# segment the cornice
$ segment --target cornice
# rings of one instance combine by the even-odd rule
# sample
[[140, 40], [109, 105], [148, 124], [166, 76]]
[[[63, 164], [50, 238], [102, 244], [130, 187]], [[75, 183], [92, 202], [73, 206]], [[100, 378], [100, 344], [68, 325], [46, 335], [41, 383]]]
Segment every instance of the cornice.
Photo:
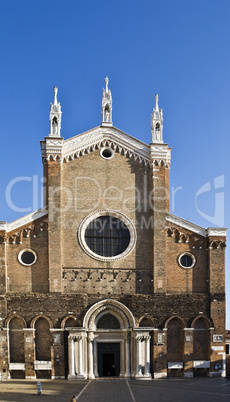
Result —
[[185, 229], [189, 230], [202, 236], [207, 237], [207, 233], [206, 229], [181, 218], [173, 215], [174, 214], [168, 213], [167, 212], [166, 219], [167, 221], [171, 223], [179, 226]]
[[45, 141], [41, 141], [41, 146], [43, 161], [48, 160], [55, 160], [63, 162], [69, 162], [84, 155], [95, 151], [95, 149], [100, 149], [101, 147], [108, 146], [129, 157], [149, 165], [156, 161], [158, 162], [163, 160], [166, 164], [170, 164], [171, 154], [171, 148], [169, 148], [167, 144], [155, 144], [151, 143], [150, 146], [115, 127], [99, 126], [88, 131], [66, 140], [60, 138], [45, 137]]
[[0, 221], [0, 231], [6, 231], [7, 227], [7, 222], [3, 221]]
[[154, 161], [164, 160], [167, 162], [165, 163], [170, 163], [171, 159], [171, 148], [168, 147], [168, 144], [157, 144], [151, 143], [150, 146], [151, 155], [151, 159], [154, 163]]
[[14, 221], [10, 223], [3, 222], [5, 229], [1, 229], [1, 222], [0, 225], [0, 230], [5, 230], [7, 233], [12, 231], [23, 226], [44, 216], [47, 215], [47, 209], [48, 208], [44, 207], [40, 209], [25, 216]]
[[226, 237], [227, 228], [210, 228], [206, 229], [188, 221], [174, 215], [170, 213], [167, 213], [166, 218], [167, 221], [171, 223], [179, 226], [183, 228], [191, 231], [205, 237], [209, 237], [213, 236], [218, 237]]
[[66, 162], [80, 156], [91, 152], [98, 148], [103, 146], [108, 145], [114, 148], [117, 148], [119, 152], [123, 151], [126, 156], [126, 153], [129, 157], [134, 156], [134, 160], [138, 158], [140, 162], [144, 161], [146, 164], [151, 162], [149, 147], [148, 145], [140, 141], [129, 135], [114, 127], [104, 127], [100, 126], [91, 130], [65, 141], [63, 148], [63, 158]]
[[218, 228], [214, 227], [214, 228], [211, 227], [207, 229], [207, 235], [210, 237], [226, 237], [226, 233], [228, 229], [226, 228]]
[[60, 158], [61, 160], [63, 147], [64, 139], [65, 138], [55, 137], [45, 137], [44, 141], [40, 141], [41, 146], [42, 158], [46, 158], [49, 159], [49, 156], [59, 156], [59, 160]]

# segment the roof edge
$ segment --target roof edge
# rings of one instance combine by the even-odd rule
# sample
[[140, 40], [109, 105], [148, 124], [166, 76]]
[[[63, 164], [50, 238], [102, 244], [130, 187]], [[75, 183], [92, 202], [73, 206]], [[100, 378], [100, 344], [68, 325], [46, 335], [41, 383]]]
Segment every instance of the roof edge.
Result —
[[176, 216], [170, 213], [167, 213], [166, 218], [167, 221], [171, 223], [175, 224], [184, 228], [192, 231], [202, 236], [206, 237], [215, 236], [217, 237], [226, 236], [227, 228], [221, 228], [217, 227], [211, 228], [206, 229], [200, 226], [190, 222], [182, 218]]
[[44, 208], [39, 209], [36, 211], [31, 212], [31, 213], [20, 218], [10, 223], [4, 222], [0, 222], [0, 230], [6, 231], [7, 233], [18, 228], [27, 224], [28, 223], [47, 215], [48, 211], [47, 212], [47, 207], [42, 207]]

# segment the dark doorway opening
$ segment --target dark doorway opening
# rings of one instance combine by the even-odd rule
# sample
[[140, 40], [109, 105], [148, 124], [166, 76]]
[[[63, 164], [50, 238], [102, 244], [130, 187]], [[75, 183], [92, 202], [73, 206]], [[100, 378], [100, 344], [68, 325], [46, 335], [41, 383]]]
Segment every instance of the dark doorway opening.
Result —
[[109, 343], [99, 343], [97, 344], [98, 354], [98, 373], [99, 377], [118, 377], [120, 373], [120, 343], [111, 343], [107, 342]]

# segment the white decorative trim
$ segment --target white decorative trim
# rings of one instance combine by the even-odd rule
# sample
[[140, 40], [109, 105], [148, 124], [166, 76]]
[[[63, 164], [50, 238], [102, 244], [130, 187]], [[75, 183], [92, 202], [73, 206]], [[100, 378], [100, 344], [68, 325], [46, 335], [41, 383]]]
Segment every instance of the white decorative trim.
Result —
[[0, 221], [0, 231], [6, 231], [7, 229], [7, 222], [5, 221]]
[[6, 232], [9, 232], [36, 220], [48, 214], [47, 209], [48, 208], [44, 207], [40, 209], [27, 215], [12, 222], [8, 224], [6, 222]]
[[227, 229], [225, 228], [210, 228], [206, 229], [188, 221], [182, 218], [176, 216], [170, 213], [167, 213], [166, 217], [166, 221], [170, 223], [174, 224], [198, 234], [204, 237], [208, 237], [212, 236], [219, 237], [225, 237], [226, 235]]
[[193, 367], [196, 368], [210, 368], [210, 361], [193, 361]]
[[171, 214], [172, 213], [167, 213], [166, 217], [166, 221], [168, 221], [168, 222], [179, 226], [183, 228], [191, 231], [205, 237], [207, 236], [207, 232], [204, 228], [190, 222], [181, 218]]
[[[108, 147], [104, 147], [102, 148], [101, 148], [100, 152], [100, 156], [104, 159], [110, 160], [109, 159], [113, 158], [114, 154], [114, 152], [112, 148]], [[105, 151], [109, 151], [111, 154], [111, 155], [107, 157], [103, 155], [104, 150]]]
[[183, 362], [168, 362], [168, 369], [183, 369]]
[[157, 379], [163, 378], [167, 378], [167, 373], [165, 372], [161, 373], [154, 373], [154, 378]]
[[226, 233], [228, 229], [226, 228], [209, 228], [208, 227], [207, 232], [208, 237], [214, 236], [217, 237], [226, 237]]
[[213, 351], [224, 351], [224, 346], [212, 346], [211, 349]]
[[171, 148], [169, 148], [167, 144], [161, 144], [163, 145], [158, 144], [156, 145], [154, 144], [150, 144], [151, 158], [152, 161], [158, 160], [157, 161], [161, 160], [165, 160], [166, 162], [166, 163], [170, 164], [171, 158]]
[[116, 300], [110, 299], [104, 299], [99, 302], [95, 303], [86, 313], [83, 322], [83, 328], [88, 329], [89, 327], [89, 323], [93, 321], [91, 319], [93, 315], [96, 319], [96, 317], [100, 312], [101, 307], [109, 308], [113, 307], [117, 308], [117, 311], [120, 311], [120, 315], [122, 313], [121, 317], [127, 317], [127, 321], [130, 329], [135, 327], [135, 320], [133, 315], [131, 311], [122, 303]]
[[140, 162], [144, 161], [146, 165], [151, 163], [149, 147], [148, 145], [123, 132], [118, 129], [114, 127], [109, 128], [105, 127], [96, 127], [96, 128], [65, 141], [63, 148], [63, 160], [67, 162], [75, 157], [89, 153], [95, 151], [96, 147], [98, 148], [106, 146], [106, 142], [108, 142], [110, 147], [112, 144], [114, 149], [117, 148], [120, 153], [122, 151], [130, 157], [134, 156], [135, 161], [138, 157]]
[[41, 141], [40, 140], [42, 157], [45, 158], [49, 159], [51, 155], [56, 159], [62, 159], [62, 153], [64, 141], [64, 138], [54, 139], [53, 137], [52, 139], [49, 137], [45, 137], [45, 141]]
[[[22, 250], [21, 250], [18, 255], [18, 259], [21, 264], [28, 267], [34, 265], [36, 263], [37, 259], [37, 254], [31, 249], [27, 248]], [[24, 252], [29, 252], [33, 254], [34, 256], [35, 257], [33, 262], [28, 264], [27, 264], [22, 261], [22, 258], [21, 258]]]
[[[188, 269], [193, 268], [196, 262], [196, 259], [194, 255], [189, 252], [185, 252], [181, 254], [180, 254], [178, 258], [178, 264], [179, 264], [181, 268], [186, 269]], [[192, 259], [192, 265], [188, 267], [183, 266], [181, 262], [181, 258], [185, 255], [187, 255], [191, 257]]]
[[[123, 214], [117, 211], [113, 210], [99, 210], [92, 213], [86, 217], [81, 223], [78, 230], [78, 236], [79, 242], [83, 250], [91, 257], [97, 260], [102, 261], [113, 261], [118, 260], [127, 256], [132, 251], [135, 246], [137, 237], [135, 227], [129, 218]], [[116, 256], [110, 257], [106, 257], [98, 255], [91, 250], [88, 246], [85, 240], [85, 231], [91, 221], [101, 216], [109, 216], [114, 217], [122, 221], [126, 225], [129, 230], [130, 234], [130, 239], [129, 246], [120, 254]]]
[[35, 362], [34, 360], [34, 369], [37, 370], [51, 370], [52, 368], [52, 362], [50, 361], [40, 361], [36, 360]]
[[9, 370], [25, 370], [25, 363], [9, 363]]

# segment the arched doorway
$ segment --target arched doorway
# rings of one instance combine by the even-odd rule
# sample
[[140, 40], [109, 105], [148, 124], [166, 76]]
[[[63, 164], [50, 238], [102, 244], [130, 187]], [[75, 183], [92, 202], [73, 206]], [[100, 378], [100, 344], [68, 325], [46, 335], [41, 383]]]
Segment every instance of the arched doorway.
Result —
[[[118, 377], [120, 374], [120, 342], [97, 342], [97, 360], [98, 364], [97, 371], [99, 377]], [[120, 329], [120, 324], [117, 318], [113, 314], [109, 313], [106, 313], [101, 316], [97, 322], [97, 330], [116, 330]]]
[[94, 304], [87, 312], [83, 321], [83, 328], [65, 328], [69, 331], [68, 340], [68, 351], [69, 349], [68, 363], [69, 371], [68, 378], [88, 378], [92, 379], [100, 377], [115, 377], [128, 378], [132, 377], [137, 378], [152, 378], [149, 371], [150, 363], [150, 349], [149, 345], [150, 339], [149, 332], [144, 328], [136, 328], [134, 318], [130, 310], [123, 304], [115, 300], [107, 299]]

